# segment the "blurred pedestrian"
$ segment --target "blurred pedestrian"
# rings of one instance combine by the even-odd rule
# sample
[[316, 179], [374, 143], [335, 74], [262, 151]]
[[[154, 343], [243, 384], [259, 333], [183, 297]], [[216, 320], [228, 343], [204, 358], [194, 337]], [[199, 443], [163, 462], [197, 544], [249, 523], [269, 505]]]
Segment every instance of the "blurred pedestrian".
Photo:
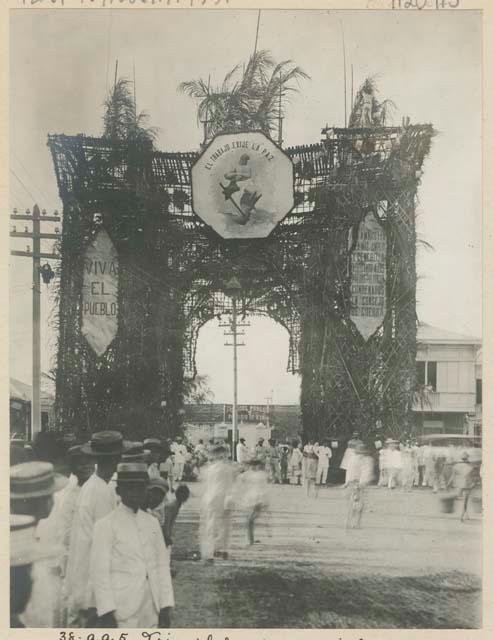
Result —
[[[10, 521], [10, 624], [11, 628], [37, 627], [44, 621], [35, 619], [25, 620], [25, 612], [28, 608], [33, 589], [33, 568], [37, 563], [52, 557], [56, 556], [56, 548], [42, 546], [36, 538], [36, 520], [33, 516], [10, 514]], [[47, 583], [46, 588], [50, 587]]]
[[204, 474], [204, 490], [201, 503], [200, 530], [201, 556], [205, 562], [213, 562], [215, 557], [228, 559], [231, 518], [231, 512], [233, 505], [233, 495], [235, 475], [232, 465], [228, 459], [228, 451], [224, 446], [218, 445], [212, 451], [213, 460], [206, 468]]
[[346, 528], [359, 528], [361, 525], [362, 516], [366, 506], [367, 497], [366, 492], [366, 487], [374, 481], [374, 460], [368, 449], [362, 441], [354, 446], [354, 458], [352, 462], [351, 469], [352, 474], [349, 478], [348, 509], [347, 515]]
[[289, 448], [290, 448], [288, 444], [282, 444], [279, 446], [280, 462], [280, 475], [282, 484], [288, 484], [289, 480], [288, 479], [288, 468]]
[[163, 460], [160, 464], [159, 469], [160, 473], [160, 477], [168, 483], [170, 492], [173, 493], [174, 489], [173, 457], [171, 450], [169, 448], [165, 447], [162, 454]]
[[276, 445], [276, 441], [273, 437], [268, 440], [268, 446], [266, 449], [266, 470], [268, 471], [269, 477], [270, 482], [278, 484], [281, 482], [280, 468], [279, 461], [279, 450]]
[[246, 444], [245, 438], [241, 437], [236, 447], [236, 459], [240, 466], [244, 469], [249, 460], [250, 457], [248, 448]]
[[402, 485], [404, 490], [408, 491], [412, 490], [415, 474], [414, 457], [414, 453], [409, 442], [407, 441], [400, 447], [402, 471]]
[[241, 477], [243, 497], [243, 504], [247, 511], [247, 537], [250, 545], [260, 541], [255, 539], [255, 525], [263, 511], [266, 511], [268, 504], [267, 498], [268, 486], [268, 476], [262, 462], [256, 459], [250, 462], [248, 470]]
[[317, 474], [318, 458], [316, 454], [312, 450], [312, 452], [304, 455], [305, 462], [304, 469], [304, 484], [306, 488], [306, 494], [308, 498], [312, 492], [314, 497], [317, 497], [317, 493], [316, 480]]
[[174, 525], [181, 508], [190, 497], [190, 491], [187, 485], [179, 485], [176, 489], [174, 497], [168, 498], [165, 502], [164, 534], [166, 547], [170, 547], [173, 543], [173, 531]]
[[[66, 477], [55, 474], [53, 466], [50, 462], [32, 461], [10, 467], [10, 510], [12, 514], [33, 516], [35, 523], [35, 539], [40, 545], [56, 544], [42, 531], [54, 506], [54, 494], [64, 488], [68, 481]], [[57, 567], [57, 558], [63, 553], [60, 546], [56, 555], [41, 560], [34, 565], [32, 571], [32, 592], [30, 600], [23, 615], [23, 622], [26, 627], [34, 627], [53, 628], [60, 614], [60, 594], [61, 590], [60, 577]]]
[[352, 437], [348, 442], [339, 467], [345, 471], [345, 480], [343, 488], [346, 488], [351, 480], [352, 474], [352, 467], [354, 460], [355, 448], [363, 442], [360, 439], [357, 431], [354, 431]]
[[291, 476], [294, 480], [295, 484], [301, 486], [302, 463], [303, 459], [303, 455], [301, 446], [298, 442], [294, 440], [293, 443], [293, 449], [290, 458], [290, 463]]
[[393, 489], [401, 483], [402, 462], [402, 458], [398, 440], [389, 439], [388, 444], [389, 444], [388, 473], [388, 489]]
[[470, 497], [475, 485], [475, 467], [469, 460], [469, 454], [465, 451], [461, 456], [461, 460], [453, 465], [451, 477], [448, 482], [447, 487], [453, 486], [457, 491], [458, 497], [463, 499], [462, 505], [462, 509], [460, 517], [461, 522], [463, 522], [467, 519], [469, 519], [468, 512], [468, 506]]
[[266, 448], [264, 442], [264, 438], [260, 437], [255, 447], [255, 451], [254, 454], [256, 459], [261, 460], [264, 464], [266, 461]]

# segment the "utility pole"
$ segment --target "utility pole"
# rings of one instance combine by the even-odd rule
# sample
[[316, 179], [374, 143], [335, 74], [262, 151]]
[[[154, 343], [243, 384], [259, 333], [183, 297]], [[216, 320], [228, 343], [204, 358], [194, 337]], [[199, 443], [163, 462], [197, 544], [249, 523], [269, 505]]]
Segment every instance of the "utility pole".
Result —
[[272, 404], [273, 396], [273, 392], [271, 389], [270, 395], [265, 398], [266, 400], [266, 413], [267, 427], [269, 430], [270, 426], [270, 401]]
[[278, 116], [278, 144], [281, 148], [283, 141], [283, 136], [282, 129], [283, 125], [282, 102], [282, 84], [281, 71], [279, 81], [280, 84], [279, 89], [279, 93]]
[[55, 233], [41, 233], [41, 222], [60, 222], [61, 218], [56, 210], [52, 216], [47, 216], [44, 209], [40, 217], [39, 206], [34, 204], [32, 216], [28, 208], [25, 214], [19, 214], [15, 208], [9, 219], [15, 220], [32, 221], [32, 232], [26, 226], [24, 232], [17, 231], [17, 227], [13, 226], [10, 237], [19, 238], [28, 238], [33, 240], [32, 252], [28, 244], [26, 251], [11, 250], [11, 255], [31, 258], [33, 263], [32, 282], [32, 390], [31, 417], [31, 428], [30, 439], [33, 439], [35, 435], [41, 431], [41, 356], [40, 313], [41, 277], [47, 285], [55, 275], [49, 263], [41, 264], [41, 258], [52, 259], [60, 259], [60, 255], [41, 251], [41, 239], [59, 239], [60, 235], [58, 228], [55, 229]]
[[236, 438], [238, 434], [237, 417], [238, 391], [238, 367], [237, 348], [241, 346], [245, 346], [245, 343], [239, 343], [237, 339], [240, 336], [245, 335], [243, 331], [237, 329], [250, 325], [247, 323], [238, 323], [238, 315], [237, 302], [241, 294], [241, 286], [237, 278], [234, 276], [225, 284], [225, 293], [232, 299], [232, 318], [229, 323], [221, 324], [219, 326], [231, 328], [231, 332], [224, 332], [224, 335], [230, 335], [234, 338], [232, 343], [225, 342], [225, 346], [233, 346], [233, 395], [232, 418], [232, 460], [235, 461], [235, 456]]

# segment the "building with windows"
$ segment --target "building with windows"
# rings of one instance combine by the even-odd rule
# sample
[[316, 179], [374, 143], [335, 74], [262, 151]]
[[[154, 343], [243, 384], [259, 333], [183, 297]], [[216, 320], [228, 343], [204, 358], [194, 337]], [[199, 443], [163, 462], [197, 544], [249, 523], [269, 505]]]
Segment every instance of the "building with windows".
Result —
[[[270, 437], [274, 437], [278, 441], [285, 441], [299, 436], [301, 429], [300, 408], [297, 404], [289, 405], [246, 405], [242, 404], [237, 406], [238, 427], [240, 436], [245, 438], [248, 446], [253, 446], [261, 436], [266, 440]], [[216, 440], [220, 439], [231, 441], [232, 433], [232, 404], [190, 404], [185, 406], [184, 429], [186, 436], [195, 444], [200, 438], [205, 442], [212, 438]]]
[[414, 404], [415, 422], [418, 433], [448, 433], [480, 435], [481, 423], [482, 384], [481, 379], [481, 339], [450, 332], [420, 322], [417, 338], [417, 391]]
[[[31, 408], [32, 388], [30, 385], [11, 377], [10, 382], [9, 404], [10, 410], [10, 431], [11, 437], [22, 438], [26, 440], [31, 440]], [[41, 392], [41, 430], [46, 431], [53, 427], [54, 421], [54, 396], [49, 389], [42, 387]]]
[[[479, 338], [453, 333], [420, 322], [418, 329], [416, 366], [417, 370], [417, 389], [413, 409], [415, 417], [416, 434], [449, 433], [475, 435], [481, 435], [482, 425], [482, 383], [481, 342]], [[299, 404], [285, 405], [238, 405], [239, 430], [244, 438], [248, 434], [248, 439], [263, 435], [261, 427], [270, 427], [270, 433], [279, 441], [298, 437], [301, 433], [301, 423], [300, 408]], [[218, 436], [227, 439], [231, 439], [231, 426], [232, 404], [207, 404], [201, 405], [186, 405], [185, 418], [192, 441]]]

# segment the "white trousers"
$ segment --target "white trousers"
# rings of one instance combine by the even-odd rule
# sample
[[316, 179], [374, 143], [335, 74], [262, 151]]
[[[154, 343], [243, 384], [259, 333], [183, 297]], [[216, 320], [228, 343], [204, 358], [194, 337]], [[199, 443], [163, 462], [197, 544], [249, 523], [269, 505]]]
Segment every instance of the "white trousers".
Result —
[[231, 521], [231, 514], [230, 510], [214, 506], [203, 506], [201, 511], [200, 524], [200, 540], [201, 556], [203, 560], [214, 558], [214, 552], [219, 551], [228, 552], [229, 544]]
[[119, 628], [135, 628], [139, 629], [156, 628], [158, 624], [159, 613], [155, 606], [148, 580], [146, 580], [139, 609], [131, 616], [127, 617], [123, 617], [125, 613], [117, 610], [116, 615], [117, 624]]
[[181, 481], [182, 479], [184, 467], [184, 463], [176, 463], [175, 462], [173, 472], [174, 470], [174, 479], [177, 481]]
[[329, 467], [329, 466], [324, 465], [326, 466], [319, 466], [317, 469], [316, 480], [316, 484], [326, 484]]

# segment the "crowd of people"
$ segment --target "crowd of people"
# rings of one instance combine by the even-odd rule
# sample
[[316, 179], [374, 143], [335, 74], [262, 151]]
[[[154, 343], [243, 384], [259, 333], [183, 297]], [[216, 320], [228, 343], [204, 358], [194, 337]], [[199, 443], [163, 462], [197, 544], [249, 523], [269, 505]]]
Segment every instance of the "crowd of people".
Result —
[[[246, 545], [258, 543], [260, 517], [269, 522], [269, 484], [303, 485], [307, 498], [317, 498], [321, 486], [326, 485], [333, 452], [329, 441], [301, 443], [259, 439], [250, 449], [242, 437], [235, 447], [235, 461], [229, 443], [222, 441], [199, 442], [195, 447], [178, 436], [174, 441], [148, 438], [141, 442], [127, 442], [118, 431], [100, 431], [82, 444], [73, 445], [57, 459], [57, 469], [61, 459], [66, 465], [65, 474], [58, 473], [40, 446], [11, 441], [10, 496], [11, 522], [11, 627], [169, 627], [174, 598], [171, 562], [174, 523], [190, 492], [183, 479], [202, 480], [199, 537], [201, 558], [206, 565], [228, 557], [233, 512], [243, 514]], [[473, 489], [480, 484], [480, 449], [424, 446], [410, 440], [365, 443], [354, 433], [337, 465], [344, 476], [344, 487], [348, 487], [348, 528], [360, 526], [367, 487], [373, 483], [386, 489], [424, 487], [463, 499], [461, 519], [468, 518], [468, 501]]]
[[126, 442], [118, 431], [102, 431], [94, 434], [88, 442], [70, 447], [65, 457], [70, 475], [58, 474], [50, 461], [33, 446], [15, 442], [11, 443], [10, 491], [11, 569], [11, 627], [170, 627], [170, 610], [175, 606], [170, 562], [174, 523], [181, 507], [189, 496], [188, 486], [181, 484], [187, 450], [180, 438], [168, 443], [151, 437], [141, 442]]

